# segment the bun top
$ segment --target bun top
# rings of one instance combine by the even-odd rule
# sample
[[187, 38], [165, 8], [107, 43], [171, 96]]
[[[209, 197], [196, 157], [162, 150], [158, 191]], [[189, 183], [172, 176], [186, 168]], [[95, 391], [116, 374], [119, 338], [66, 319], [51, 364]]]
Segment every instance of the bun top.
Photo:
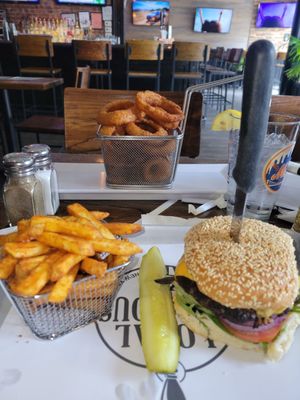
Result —
[[294, 301], [298, 293], [299, 282], [293, 244], [291, 237], [278, 228], [267, 223], [252, 219], [244, 219], [240, 237], [240, 243], [235, 243], [230, 236], [231, 217], [215, 217], [198, 224], [187, 233], [185, 239], [185, 261], [188, 269], [201, 292], [216, 301], [230, 308], [253, 308], [260, 316], [267, 316], [280, 313], [285, 309], [293, 306]]

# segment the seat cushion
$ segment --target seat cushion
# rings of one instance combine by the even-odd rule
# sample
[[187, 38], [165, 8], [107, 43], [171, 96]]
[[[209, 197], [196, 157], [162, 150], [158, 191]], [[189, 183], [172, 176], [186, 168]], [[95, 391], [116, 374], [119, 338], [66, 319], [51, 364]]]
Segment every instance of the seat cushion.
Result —
[[155, 78], [157, 77], [157, 73], [156, 72], [146, 71], [129, 71], [128, 74], [129, 77], [148, 77]]
[[174, 76], [175, 79], [202, 79], [203, 75], [202, 73], [198, 72], [176, 72]]
[[52, 69], [48, 67], [25, 67], [20, 69], [21, 73], [21, 74], [25, 75], [49, 75], [49, 76], [53, 75], [57, 75], [61, 73], [63, 69], [59, 68], [52, 68]]
[[53, 134], [64, 134], [64, 117], [59, 117], [44, 115], [34, 115], [26, 119], [15, 125], [18, 130], [24, 132], [29, 132]]
[[107, 69], [103, 69], [91, 68], [90, 72], [92, 76], [93, 75], [111, 75], [112, 73], [112, 71]]

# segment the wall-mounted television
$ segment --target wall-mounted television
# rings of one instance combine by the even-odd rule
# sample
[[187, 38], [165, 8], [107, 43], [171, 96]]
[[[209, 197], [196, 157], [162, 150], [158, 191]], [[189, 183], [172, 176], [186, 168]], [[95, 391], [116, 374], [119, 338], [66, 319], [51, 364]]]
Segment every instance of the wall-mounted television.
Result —
[[97, 6], [106, 5], [106, 0], [56, 0], [56, 3], [59, 4], [66, 4], [83, 5], [93, 5]]
[[132, 3], [132, 19], [134, 25], [141, 25], [148, 26], [159, 25], [163, 22], [167, 26], [169, 22], [169, 18], [170, 2], [168, 1], [144, 1], [134, 0]]
[[295, 13], [296, 3], [291, 3], [293, 2], [287, 3], [283, 2], [279, 3], [260, 3], [258, 7], [258, 12], [256, 22], [256, 28], [291, 28], [292, 26], [294, 14]]
[[194, 32], [211, 33], [229, 33], [230, 29], [232, 17], [232, 9], [214, 8], [196, 8], [194, 26]]
[[36, 4], [40, 3], [40, 0], [0, 0], [1, 3], [32, 3]]

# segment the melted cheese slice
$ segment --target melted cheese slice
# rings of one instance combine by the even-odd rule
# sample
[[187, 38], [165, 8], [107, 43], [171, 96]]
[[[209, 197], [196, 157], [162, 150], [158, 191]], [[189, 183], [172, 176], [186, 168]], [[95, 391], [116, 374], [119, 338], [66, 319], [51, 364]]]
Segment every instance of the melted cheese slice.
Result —
[[175, 276], [183, 276], [191, 280], [193, 280], [193, 279], [192, 275], [188, 272], [185, 261], [184, 262], [184, 257], [182, 256], [177, 265], [175, 272]]

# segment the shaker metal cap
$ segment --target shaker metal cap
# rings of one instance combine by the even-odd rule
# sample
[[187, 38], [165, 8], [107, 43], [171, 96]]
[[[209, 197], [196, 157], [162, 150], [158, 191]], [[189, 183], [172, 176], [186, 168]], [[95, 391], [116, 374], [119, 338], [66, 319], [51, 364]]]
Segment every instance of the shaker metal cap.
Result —
[[34, 158], [30, 155], [23, 152], [12, 153], [6, 154], [3, 158], [2, 162], [5, 170], [5, 174], [8, 176], [10, 175], [22, 177], [23, 176], [29, 176], [34, 174], [35, 170], [34, 162]]
[[22, 151], [26, 153], [29, 153], [33, 158], [34, 156], [35, 164], [37, 167], [45, 165], [50, 163], [51, 159], [50, 160], [50, 155], [51, 151], [49, 146], [45, 144], [31, 144], [29, 145], [23, 146]]
[[34, 158], [30, 155], [26, 153], [22, 152], [17, 152], [15, 153], [9, 153], [4, 156], [2, 161], [5, 168], [6, 169], [13, 170], [17, 171], [30, 168], [33, 167], [34, 163]]

